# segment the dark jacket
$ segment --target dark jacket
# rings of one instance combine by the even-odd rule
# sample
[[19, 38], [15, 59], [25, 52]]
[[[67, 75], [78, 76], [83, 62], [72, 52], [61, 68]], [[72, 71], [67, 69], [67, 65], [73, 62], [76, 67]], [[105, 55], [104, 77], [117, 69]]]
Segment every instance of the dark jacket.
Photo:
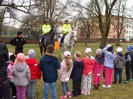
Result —
[[125, 62], [125, 57], [121, 54], [117, 54], [115, 59], [114, 62], [114, 68], [123, 68], [125, 66], [126, 60]]
[[0, 43], [0, 83], [1, 83], [7, 80], [7, 66], [6, 62], [8, 61], [8, 50], [5, 44], [4, 43]]
[[80, 61], [74, 60], [73, 63], [73, 69], [71, 74], [71, 78], [75, 80], [78, 80], [82, 78], [83, 71], [83, 67], [84, 65], [82, 60]]
[[11, 40], [9, 43], [14, 46], [16, 46], [16, 50], [23, 50], [23, 46], [26, 42], [26, 41], [23, 37], [19, 38], [20, 37], [16, 37], [12, 39]]
[[43, 55], [40, 61], [40, 66], [39, 67], [43, 74], [43, 78], [44, 82], [45, 82], [49, 83], [56, 82], [57, 78], [58, 78], [58, 74], [57, 71], [60, 67], [60, 64], [58, 58], [54, 55], [49, 53], [45, 53], [44, 57]]
[[132, 64], [131, 59], [131, 53], [133, 52], [126, 52], [125, 56], [126, 64], [127, 65], [128, 64]]

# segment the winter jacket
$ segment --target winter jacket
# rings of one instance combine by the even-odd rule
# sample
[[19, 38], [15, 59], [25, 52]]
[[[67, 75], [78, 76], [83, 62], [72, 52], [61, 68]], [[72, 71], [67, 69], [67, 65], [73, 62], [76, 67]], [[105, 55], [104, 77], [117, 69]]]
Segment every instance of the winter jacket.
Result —
[[6, 44], [2, 43], [0, 43], [0, 54], [4, 55], [0, 57], [1, 60], [0, 65], [3, 64], [3, 63], [8, 61], [9, 59], [8, 55], [9, 57], [8, 53], [8, 50], [6, 46]]
[[8, 79], [7, 74], [7, 66], [6, 61], [8, 61], [8, 50], [5, 44], [4, 43], [0, 43], [0, 83], [2, 83], [6, 81]]
[[115, 59], [114, 62], [114, 68], [123, 68], [125, 66], [126, 60], [125, 62], [125, 57], [121, 54], [117, 54]]
[[12, 73], [12, 71], [14, 64], [13, 62], [10, 62], [7, 68], [8, 78], [11, 78], [9, 79], [13, 78]]
[[44, 57], [43, 55], [40, 61], [40, 66], [39, 67], [43, 74], [43, 78], [44, 82], [50, 83], [55, 82], [56, 82], [58, 75], [57, 71], [60, 67], [60, 64], [58, 59], [57, 56], [53, 55], [55, 54], [45, 53]]
[[127, 63], [131, 63], [132, 60], [131, 57], [132, 52], [126, 52], [125, 57], [125, 59]]
[[84, 65], [83, 74], [83, 75], [87, 76], [91, 75], [94, 67], [95, 61], [93, 56], [93, 58], [91, 57], [92, 58], [85, 57], [83, 60]]
[[96, 59], [95, 64], [93, 70], [93, 75], [101, 75], [104, 67], [104, 59], [105, 58], [101, 57], [96, 56], [95, 61]]
[[27, 61], [26, 62], [30, 69], [31, 76], [31, 80], [38, 79], [36, 78], [40, 79], [41, 77], [41, 73], [39, 68], [39, 64], [37, 60], [34, 58], [29, 58], [25, 60]]
[[114, 67], [114, 63], [115, 55], [113, 52], [109, 52], [108, 49], [110, 46], [106, 46], [103, 50], [103, 52], [105, 56], [104, 66], [109, 68], [113, 68]]
[[71, 75], [72, 80], [73, 79], [78, 80], [82, 78], [83, 70], [84, 67], [83, 60], [79, 60], [75, 59], [73, 62], [73, 67]]
[[61, 62], [61, 67], [59, 71], [59, 78], [61, 82], [68, 82], [70, 78], [71, 72], [72, 72], [73, 64], [72, 60], [70, 60], [71, 64], [72, 64], [70, 69], [67, 73], [67, 67], [65, 59]]
[[14, 64], [12, 72], [12, 76], [15, 78], [12, 78], [13, 83], [14, 81], [15, 86], [27, 86], [29, 84], [30, 80], [30, 71], [29, 66], [25, 63], [21, 62], [23, 63], [18, 63]]
[[23, 37], [19, 38], [20, 37], [16, 37], [12, 39], [11, 39], [9, 43], [14, 46], [16, 46], [16, 48], [14, 49], [19, 50], [23, 50], [23, 46], [26, 42], [26, 41]]

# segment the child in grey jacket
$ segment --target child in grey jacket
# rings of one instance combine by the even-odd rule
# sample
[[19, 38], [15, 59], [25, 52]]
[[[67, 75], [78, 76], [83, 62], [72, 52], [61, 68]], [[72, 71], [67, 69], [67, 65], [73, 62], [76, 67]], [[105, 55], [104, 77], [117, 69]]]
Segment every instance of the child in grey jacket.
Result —
[[125, 59], [124, 55], [122, 53], [123, 49], [120, 47], [119, 46], [116, 50], [117, 52], [116, 56], [114, 60], [114, 82], [112, 83], [116, 84], [117, 80], [117, 77], [119, 73], [119, 84], [123, 83], [122, 82], [122, 70], [125, 65], [126, 62]]
[[25, 55], [22, 53], [21, 53], [17, 54], [17, 55], [14, 66], [13, 67], [12, 76], [14, 77], [13, 80], [14, 83], [16, 87], [17, 93], [17, 99], [26, 99], [26, 88], [29, 83], [30, 79], [30, 71], [29, 67], [25, 62]]

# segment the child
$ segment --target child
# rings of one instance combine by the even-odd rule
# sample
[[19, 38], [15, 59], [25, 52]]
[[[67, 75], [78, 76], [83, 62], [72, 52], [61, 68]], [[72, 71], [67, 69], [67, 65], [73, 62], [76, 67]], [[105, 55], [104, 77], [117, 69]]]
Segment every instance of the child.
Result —
[[99, 88], [101, 81], [102, 77], [102, 73], [104, 66], [104, 59], [102, 51], [102, 49], [97, 49], [96, 52], [96, 56], [95, 60], [96, 60], [93, 71], [93, 84], [94, 90], [99, 90]]
[[125, 65], [125, 58], [122, 53], [123, 49], [120, 47], [119, 47], [116, 49], [117, 53], [116, 57], [114, 61], [114, 82], [112, 83], [116, 84], [117, 80], [117, 77], [119, 73], [119, 84], [123, 83], [122, 82], [122, 70]]
[[91, 56], [92, 51], [91, 48], [86, 48], [85, 52], [86, 54], [86, 56], [83, 60], [84, 65], [83, 74], [83, 89], [81, 93], [85, 95], [89, 94], [88, 95], [90, 94], [91, 84], [91, 77], [94, 65], [95, 61], [93, 56]]
[[42, 57], [40, 61], [40, 67], [39, 67], [43, 74], [44, 86], [44, 97], [42, 98], [46, 99], [50, 99], [48, 97], [49, 92], [49, 88], [51, 88], [52, 94], [52, 99], [56, 99], [56, 83], [58, 76], [57, 70], [60, 68], [60, 64], [58, 59], [56, 55], [54, 55], [54, 46], [52, 45], [48, 45], [46, 51], [45, 55], [43, 56]]
[[132, 52], [131, 52], [133, 48], [131, 45], [127, 45], [129, 46], [126, 46], [126, 52], [125, 57], [126, 63], [125, 67], [126, 71], [126, 79], [125, 83], [129, 83], [127, 82], [129, 81], [131, 77], [131, 73], [132, 63], [131, 58], [132, 60], [131, 54], [132, 56]]
[[73, 80], [73, 87], [72, 96], [75, 97], [81, 94], [81, 83], [83, 71], [83, 65], [84, 67], [83, 62], [81, 56], [81, 52], [80, 51], [76, 51], [74, 55], [75, 56], [75, 60], [73, 62], [73, 67], [71, 75], [71, 77]]
[[71, 97], [70, 90], [69, 92], [68, 80], [69, 82], [71, 72], [73, 67], [73, 63], [71, 59], [71, 53], [69, 51], [65, 51], [64, 54], [64, 58], [62, 62], [61, 63], [61, 67], [59, 71], [59, 77], [61, 82], [63, 94], [63, 97], [62, 95], [60, 99], [67, 99], [67, 95], [69, 97]]
[[104, 47], [103, 52], [105, 56], [104, 66], [105, 78], [105, 85], [104, 83], [103, 88], [111, 88], [112, 82], [112, 77], [114, 65], [114, 62], [113, 64], [115, 57], [115, 53], [113, 51], [113, 46], [111, 45], [106, 45], [108, 46]]
[[40, 79], [41, 77], [41, 73], [39, 69], [39, 64], [37, 60], [35, 58], [35, 51], [32, 49], [31, 48], [28, 52], [28, 59], [27, 57], [26, 62], [30, 69], [31, 75], [31, 81], [29, 83], [28, 88], [27, 86], [28, 99], [35, 99], [35, 86], [36, 88], [37, 79]]
[[12, 73], [13, 77], [13, 81], [16, 87], [17, 93], [17, 99], [26, 99], [26, 88], [30, 81], [30, 71], [29, 67], [25, 62], [25, 55], [22, 53], [18, 53], [14, 64]]
[[12, 80], [13, 76], [12, 75], [12, 70], [14, 65], [15, 59], [16, 58], [14, 54], [11, 54], [11, 56], [9, 52], [9, 55], [11, 61], [10, 61], [8, 66], [7, 69], [8, 77], [10, 81], [10, 85], [12, 93], [12, 95], [13, 99], [16, 99], [16, 88]]

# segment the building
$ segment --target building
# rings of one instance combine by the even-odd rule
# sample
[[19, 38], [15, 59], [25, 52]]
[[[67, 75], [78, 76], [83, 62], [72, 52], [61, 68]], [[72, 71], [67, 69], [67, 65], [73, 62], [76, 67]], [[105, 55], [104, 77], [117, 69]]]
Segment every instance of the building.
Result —
[[[117, 39], [117, 33], [120, 33], [121, 31], [120, 39], [125, 39], [126, 41], [130, 41], [130, 39], [133, 39], [133, 18], [128, 18], [124, 17], [124, 18], [120, 16], [118, 19], [118, 16], [113, 16], [111, 21], [109, 34], [108, 35], [108, 39]], [[90, 34], [90, 38], [94, 38], [98, 39], [96, 38], [101, 38], [101, 33], [99, 29], [99, 26], [98, 21], [95, 17], [95, 20], [93, 24], [94, 24], [93, 27], [95, 27], [93, 33]], [[83, 25], [81, 21], [82, 20], [78, 20], [77, 22], [78, 30], [77, 30], [79, 34], [84, 34], [84, 30], [85, 30]], [[119, 20], [119, 24], [118, 26], [118, 22]], [[103, 18], [104, 20], [104, 15]]]
[[131, 41], [129, 40], [133, 39], [133, 18], [125, 18], [124, 22], [125, 28], [125, 33], [124, 37], [126, 40], [127, 41]]

